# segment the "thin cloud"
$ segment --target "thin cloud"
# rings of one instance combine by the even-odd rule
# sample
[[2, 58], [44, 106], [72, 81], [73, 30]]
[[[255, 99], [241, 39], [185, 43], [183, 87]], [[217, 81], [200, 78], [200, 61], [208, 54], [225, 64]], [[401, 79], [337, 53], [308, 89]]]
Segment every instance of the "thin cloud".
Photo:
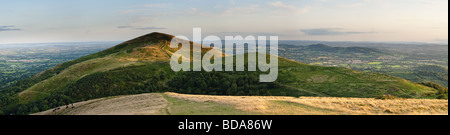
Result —
[[278, 9], [287, 10], [290, 12], [297, 14], [301, 14], [309, 12], [309, 9], [310, 11], [311, 7], [306, 7], [300, 8], [292, 5], [288, 5], [280, 1], [276, 1], [278, 2], [269, 2], [267, 3], [268, 5]]
[[259, 5], [250, 5], [246, 7], [233, 7], [226, 10], [222, 13], [222, 16], [238, 16], [254, 14], [262, 11], [259, 7]]
[[342, 4], [338, 5], [339, 7], [346, 8], [350, 8], [361, 7], [366, 6], [366, 3], [353, 3], [351, 4]]
[[216, 35], [223, 36], [231, 36], [240, 35], [245, 37], [246, 36], [251, 36], [249, 35], [254, 36], [279, 36], [284, 34], [276, 33], [272, 33], [256, 32], [219, 32], [215, 34], [218, 34]]
[[317, 36], [321, 36], [338, 35], [342, 35], [359, 34], [364, 34], [377, 33], [372, 31], [371, 32], [353, 31], [344, 31], [343, 29], [337, 28], [319, 28], [317, 29], [303, 29], [299, 31], [302, 32], [306, 34], [306, 35]]
[[424, 0], [417, 0], [415, 1], [421, 4], [428, 5], [438, 4], [434, 1]]
[[117, 28], [121, 29], [128, 28], [132, 28], [132, 26], [118, 26]]
[[379, 2], [381, 1], [367, 0], [362, 0], [356, 3], [343, 4], [339, 4], [338, 7], [345, 8], [354, 8], [367, 6], [373, 4], [375, 3], [373, 2]]
[[163, 27], [152, 27], [154, 26], [148, 27], [140, 27], [126, 26], [119, 26], [116, 28], [121, 29], [125, 29], [140, 30], [158, 30], [167, 29]]
[[138, 28], [133, 28], [136, 30], [160, 30], [165, 29], [167, 28], [161, 27], [140, 27]]
[[0, 31], [18, 31], [23, 29], [17, 28], [14, 26], [0, 26]]
[[170, 4], [149, 4], [145, 5], [142, 5], [142, 7], [153, 8], [159, 8], [168, 7], [172, 5]]
[[141, 5], [133, 7], [129, 9], [121, 10], [117, 11], [121, 14], [128, 14], [144, 12], [148, 11], [152, 9], [167, 8], [173, 6], [170, 4], [148, 4], [144, 5]]

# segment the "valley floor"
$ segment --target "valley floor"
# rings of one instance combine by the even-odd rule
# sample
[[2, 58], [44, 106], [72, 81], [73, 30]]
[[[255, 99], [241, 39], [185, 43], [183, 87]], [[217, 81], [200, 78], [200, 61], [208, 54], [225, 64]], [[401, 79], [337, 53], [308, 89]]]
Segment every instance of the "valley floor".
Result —
[[62, 107], [57, 111], [50, 110], [34, 114], [35, 115], [431, 115], [448, 115], [448, 100], [422, 99], [401, 99], [383, 100], [367, 98], [343, 98], [321, 97], [302, 97], [298, 98], [290, 97], [245, 96], [216, 96], [194, 95], [171, 93], [152, 93], [136, 95], [111, 97], [75, 103], [73, 109], [71, 105]]

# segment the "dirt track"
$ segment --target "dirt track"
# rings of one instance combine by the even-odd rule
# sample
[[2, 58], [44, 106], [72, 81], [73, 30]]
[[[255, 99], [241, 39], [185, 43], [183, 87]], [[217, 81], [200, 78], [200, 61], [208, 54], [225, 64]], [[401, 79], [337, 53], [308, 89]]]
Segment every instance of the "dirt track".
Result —
[[76, 103], [74, 105], [74, 109], [70, 104], [67, 109], [66, 106], [62, 106], [60, 110], [53, 112], [53, 109], [47, 111], [34, 114], [35, 115], [161, 115], [166, 114], [165, 109], [169, 103], [165, 100], [161, 94], [139, 94], [141, 95], [122, 96], [110, 98], [105, 98]]

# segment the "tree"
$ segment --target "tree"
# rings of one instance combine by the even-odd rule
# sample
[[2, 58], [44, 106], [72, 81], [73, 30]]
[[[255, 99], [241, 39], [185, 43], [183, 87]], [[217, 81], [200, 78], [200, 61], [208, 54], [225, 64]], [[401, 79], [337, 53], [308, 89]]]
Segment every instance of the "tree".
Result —
[[160, 74], [159, 78], [160, 76], [160, 80], [165, 80], [166, 78], [165, 73], [161, 71]]
[[442, 95], [437, 96], [437, 99], [448, 99], [448, 95], [444, 94], [440, 94]]
[[192, 91], [192, 93], [197, 94], [201, 94], [202, 91], [200, 89], [196, 88], [194, 88], [194, 89], [190, 87], [187, 89]]
[[286, 93], [284, 92], [280, 92], [281, 97], [282, 96], [286, 96]]
[[205, 91], [209, 88], [208, 87], [205, 81], [203, 80], [200, 84], [200, 88], [204, 91]]
[[40, 111], [39, 110], [37, 106], [34, 106], [31, 111], [31, 113], [35, 113]]
[[226, 94], [229, 95], [233, 95], [233, 91], [229, 88], [228, 90], [227, 88]]
[[266, 96], [272, 96], [272, 94], [268, 89], [266, 92]]
[[230, 89], [231, 89], [232, 94], [236, 94], [237, 92], [238, 87], [237, 86], [236, 82], [233, 82]]
[[241, 96], [246, 94], [242, 91], [240, 91], [236, 94], [238, 95], [242, 95]]

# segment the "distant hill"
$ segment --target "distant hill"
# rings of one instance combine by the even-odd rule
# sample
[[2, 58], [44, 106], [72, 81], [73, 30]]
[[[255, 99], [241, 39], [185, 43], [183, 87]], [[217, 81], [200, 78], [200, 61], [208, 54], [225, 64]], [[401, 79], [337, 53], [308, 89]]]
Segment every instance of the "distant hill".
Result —
[[414, 73], [416, 77], [413, 79], [417, 79], [416, 83], [417, 82], [429, 80], [433, 80], [433, 82], [435, 82], [439, 84], [444, 84], [445, 87], [448, 87], [448, 68], [440, 67], [442, 66], [431, 65], [427, 65], [425, 66], [421, 66], [414, 69], [415, 73]]
[[322, 44], [314, 44], [306, 46], [290, 45], [282, 44], [280, 47], [280, 55], [287, 58], [316, 65], [333, 66], [337, 66], [344, 67], [368, 73], [380, 73], [394, 76], [418, 83], [423, 82], [433, 82], [448, 87], [448, 47], [440, 46], [399, 45], [388, 48], [386, 46], [356, 47], [338, 47]]
[[[438, 90], [398, 78], [381, 74], [368, 74], [344, 68], [315, 66], [305, 64], [279, 57], [279, 76], [277, 81], [272, 83], [259, 83], [259, 72], [173, 72], [168, 61], [173, 52], [178, 49], [170, 49], [169, 45], [173, 36], [161, 33], [151, 33], [123, 43], [109, 49], [71, 61], [60, 64], [52, 69], [46, 71], [26, 80], [20, 82], [14, 87], [1, 91], [1, 114], [25, 114], [43, 111], [55, 107], [81, 101], [111, 96], [158, 92], [174, 92], [190, 94], [229, 95], [290, 96], [359, 97], [377, 98], [386, 95], [391, 95], [406, 98], [435, 98]], [[362, 53], [370, 50], [354, 48], [350, 51], [358, 51]], [[209, 51], [220, 52], [212, 48], [202, 49], [202, 53]], [[191, 46], [200, 44], [190, 42]], [[225, 57], [236, 57], [221, 54]], [[320, 45], [324, 50], [327, 46]]]
[[373, 53], [381, 54], [385, 54], [386, 53], [374, 48], [360, 47], [333, 47], [328, 45], [322, 44], [311, 44], [313, 45], [304, 46], [288, 45], [281, 45], [284, 47], [289, 48], [289, 46], [293, 47], [291, 48], [296, 48], [302, 51], [314, 51], [332, 53], [346, 53], [350, 54], [359, 53], [364, 53], [368, 54]]

